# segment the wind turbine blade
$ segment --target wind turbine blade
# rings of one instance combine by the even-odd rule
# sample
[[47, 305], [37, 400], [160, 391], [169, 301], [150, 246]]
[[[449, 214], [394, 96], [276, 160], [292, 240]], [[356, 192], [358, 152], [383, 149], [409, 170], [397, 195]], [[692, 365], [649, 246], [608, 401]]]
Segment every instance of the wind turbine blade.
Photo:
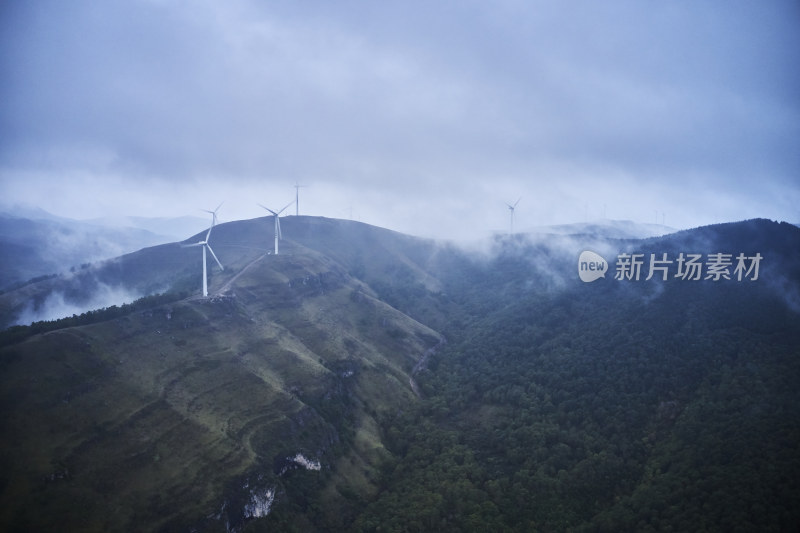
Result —
[[283, 212], [286, 209], [293, 204], [294, 204], [294, 200], [292, 201], [281, 209], [277, 214], [279, 214]]
[[282, 239], [282, 235], [280, 223], [280, 219], [276, 214], [277, 220], [277, 230], [278, 238], [281, 239]]
[[521, 199], [521, 197], [519, 197], [517, 201], [514, 203], [513, 207], [515, 208]]
[[206, 247], [219, 266], [221, 270], [225, 271], [224, 270], [224, 267], [222, 266], [210, 245], [206, 244]]
[[216, 224], [217, 220], [217, 212], [221, 206], [222, 204], [223, 203], [219, 204], [215, 210], [211, 210], [201, 209], [200, 210], [207, 213], [212, 214], [212, 226]]
[[217, 212], [221, 206], [224, 201], [218, 205], [216, 209], [212, 211], [210, 210], [200, 209], [202, 211], [212, 214], [212, 222], [210, 227], [206, 235], [205, 242], [208, 242], [211, 232], [217, 221]]
[[213, 215], [217, 213], [217, 212], [224, 203], [224, 201], [223, 201], [213, 210], [209, 210], [201, 209], [201, 211], [209, 213]]
[[195, 247], [200, 246], [206, 244], [206, 241], [198, 241], [200, 242], [189, 244], [181, 244], [181, 247], [184, 248], [191, 247]]
[[274, 211], [261, 204], [257, 204], [261, 207], [273, 214], [277, 216], [278, 213], [277, 213]]

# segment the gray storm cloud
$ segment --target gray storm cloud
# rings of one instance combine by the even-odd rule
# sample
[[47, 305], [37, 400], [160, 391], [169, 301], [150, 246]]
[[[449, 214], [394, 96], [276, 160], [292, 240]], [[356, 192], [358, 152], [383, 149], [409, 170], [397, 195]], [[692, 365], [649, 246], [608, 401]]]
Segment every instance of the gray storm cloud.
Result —
[[225, 199], [228, 219], [261, 216], [251, 199], [292, 198], [292, 184], [305, 183], [306, 213], [340, 217], [352, 203], [362, 220], [415, 234], [453, 236], [503, 229], [504, 203], [520, 196], [519, 228], [607, 216], [651, 221], [654, 210], [669, 214], [668, 223], [680, 227], [759, 216], [792, 220], [799, 202], [797, 140], [800, 135], [800, 65], [799, 8], [793, 2], [704, 4], [677, 2], [659, 5], [623, 2], [380, 3], [365, 2], [282, 4], [243, 1], [193, 3], [142, 1], [127, 2], [47, 2], [0, 7], [0, 123], [5, 141], [0, 145], [1, 193], [9, 200], [38, 204], [59, 214], [81, 217], [118, 213], [169, 216], [191, 213]]

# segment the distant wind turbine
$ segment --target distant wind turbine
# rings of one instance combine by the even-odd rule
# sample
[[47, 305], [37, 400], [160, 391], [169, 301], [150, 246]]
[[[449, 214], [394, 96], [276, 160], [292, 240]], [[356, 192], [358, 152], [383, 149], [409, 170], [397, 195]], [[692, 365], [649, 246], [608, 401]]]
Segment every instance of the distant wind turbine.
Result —
[[305, 185], [301, 185], [296, 183], [294, 186], [296, 190], [296, 197], [295, 201], [296, 209], [296, 216], [299, 216], [299, 188], [307, 187]]
[[506, 203], [506, 204], [510, 211], [510, 234], [513, 234], [514, 211], [521, 198], [521, 196], [513, 205], [511, 204]]
[[261, 204], [257, 204], [274, 215], [275, 223], [274, 253], [278, 256], [279, 250], [279, 239], [282, 239], [281, 229], [280, 228], [279, 215], [295, 201], [292, 201], [277, 212], [272, 210]]
[[207, 269], [206, 250], [208, 250], [222, 271], [224, 271], [224, 268], [221, 264], [210, 246], [209, 241], [212, 230], [215, 225], [217, 220], [217, 216], [216, 214], [222, 204], [221, 202], [214, 211], [202, 210], [211, 214], [212, 214], [212, 223], [204, 239], [193, 244], [185, 245], [185, 247], [191, 247], [202, 246], [203, 254], [203, 297], [208, 297], [207, 280]]
[[215, 226], [217, 222], [217, 212], [224, 203], [224, 201], [218, 205], [216, 209], [212, 211], [210, 210], [201, 210], [203, 211], [212, 214], [212, 225], [211, 227]]

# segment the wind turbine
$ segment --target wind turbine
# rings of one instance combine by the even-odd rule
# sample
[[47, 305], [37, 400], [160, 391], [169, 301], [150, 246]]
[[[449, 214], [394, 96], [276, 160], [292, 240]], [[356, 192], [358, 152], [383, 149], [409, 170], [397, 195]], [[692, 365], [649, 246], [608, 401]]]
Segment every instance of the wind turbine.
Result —
[[212, 214], [212, 223], [204, 239], [193, 244], [185, 245], [185, 247], [191, 247], [202, 246], [203, 256], [203, 297], [208, 297], [207, 282], [207, 269], [206, 250], [208, 250], [222, 271], [224, 271], [224, 268], [211, 248], [208, 242], [210, 238], [211, 232], [217, 221], [217, 217], [216, 213], [223, 203], [220, 203], [215, 210], [211, 211], [207, 210], [202, 210], [211, 214]]
[[[211, 227], [215, 226], [217, 221], [217, 216], [216, 214], [220, 207], [223, 205], [224, 201], [218, 205], [216, 209], [212, 211], [210, 210], [201, 210], [203, 211], [212, 214], [212, 225]], [[210, 228], [209, 230], [209, 235], [210, 233]]]
[[274, 215], [275, 223], [275, 230], [274, 251], [275, 255], [278, 255], [279, 247], [278, 243], [279, 239], [282, 239], [281, 229], [280, 228], [279, 215], [295, 201], [292, 201], [277, 212], [272, 210], [261, 204], [257, 204]]
[[506, 204], [510, 211], [510, 234], [513, 234], [513, 230], [514, 212], [515, 208], [521, 199], [521, 196], [513, 205], [511, 204], [506, 203]]
[[296, 190], [296, 197], [295, 201], [296, 209], [296, 216], [299, 216], [299, 188], [306, 187], [305, 185], [301, 185], [296, 183], [294, 186]]

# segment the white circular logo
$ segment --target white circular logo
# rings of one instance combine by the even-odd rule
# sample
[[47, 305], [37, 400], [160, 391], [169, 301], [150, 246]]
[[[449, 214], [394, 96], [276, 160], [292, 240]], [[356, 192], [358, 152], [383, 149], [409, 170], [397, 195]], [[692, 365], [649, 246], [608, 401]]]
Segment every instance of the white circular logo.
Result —
[[580, 279], [584, 282], [591, 282], [605, 276], [605, 274], [608, 269], [608, 263], [602, 256], [592, 251], [587, 250], [581, 253], [578, 260], [578, 272]]

